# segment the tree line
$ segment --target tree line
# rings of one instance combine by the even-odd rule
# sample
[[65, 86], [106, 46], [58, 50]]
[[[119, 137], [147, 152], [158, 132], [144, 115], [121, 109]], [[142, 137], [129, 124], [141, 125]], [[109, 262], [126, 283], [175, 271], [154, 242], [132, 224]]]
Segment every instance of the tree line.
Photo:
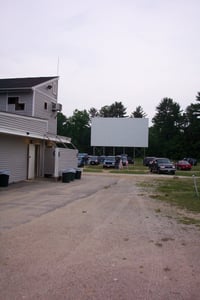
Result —
[[[149, 146], [145, 151], [147, 156], [159, 156], [168, 157], [171, 159], [181, 159], [184, 157], [191, 157], [200, 158], [200, 119], [197, 117], [200, 116], [200, 92], [198, 92], [194, 103], [189, 104], [186, 109], [182, 110], [179, 103], [170, 98], [163, 98], [156, 108], [156, 112], [152, 120], [152, 125], [149, 129]], [[57, 117], [57, 133], [60, 135], [71, 137], [73, 143], [80, 152], [85, 152], [91, 154], [93, 150], [90, 145], [91, 123], [91, 118], [96, 117], [143, 118], [148, 116], [140, 105], [128, 116], [125, 108], [122, 102], [115, 102], [112, 104], [101, 107], [99, 110], [93, 107], [88, 110], [81, 110], [76, 109], [71, 117], [67, 117], [60, 112]], [[132, 156], [133, 150], [126, 148], [126, 153]], [[97, 149], [98, 154], [100, 155], [101, 149]], [[142, 154], [139, 150], [138, 153]]]

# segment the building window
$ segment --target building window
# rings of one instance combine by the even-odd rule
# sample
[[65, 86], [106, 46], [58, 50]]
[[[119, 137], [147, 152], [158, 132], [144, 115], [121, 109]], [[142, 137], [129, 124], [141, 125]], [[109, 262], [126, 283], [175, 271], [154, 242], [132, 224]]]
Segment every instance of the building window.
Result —
[[18, 104], [19, 98], [20, 97], [8, 97], [8, 104], [14, 104], [14, 106], [17, 102]]
[[15, 110], [24, 110], [25, 106], [25, 104], [23, 103], [19, 103], [19, 97], [8, 97], [8, 105], [13, 105], [15, 106]]
[[15, 106], [15, 110], [24, 110], [25, 106], [25, 104], [23, 103], [17, 103]]
[[44, 105], [44, 109], [47, 110], [47, 102], [45, 102]]

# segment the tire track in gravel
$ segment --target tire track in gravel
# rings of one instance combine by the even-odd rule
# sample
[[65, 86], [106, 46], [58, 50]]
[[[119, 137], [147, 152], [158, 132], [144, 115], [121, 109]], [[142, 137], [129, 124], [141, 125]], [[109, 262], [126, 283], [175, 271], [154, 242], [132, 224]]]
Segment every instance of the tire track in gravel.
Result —
[[[57, 208], [38, 217], [33, 217], [29, 223], [14, 226], [8, 230], [3, 230], [1, 236], [1, 289], [0, 296], [5, 300], [9, 299], [52, 300], [57, 299], [62, 300], [100, 300], [104, 299], [119, 300], [182, 300], [198, 300], [200, 291], [199, 282], [200, 275], [199, 234], [194, 228], [185, 230], [185, 226], [178, 224], [175, 218], [168, 218], [167, 215], [176, 216], [175, 211], [167, 205], [148, 198], [148, 195], [142, 195], [136, 184], [140, 177], [86, 175], [82, 180], [69, 185], [60, 183], [35, 190], [30, 198], [31, 206], [35, 203], [36, 208], [49, 201], [53, 205], [58, 202]], [[61, 207], [59, 200], [66, 204]], [[42, 195], [41, 202], [37, 199]], [[57, 199], [53, 200], [57, 192]], [[13, 221], [8, 218], [8, 223]]]

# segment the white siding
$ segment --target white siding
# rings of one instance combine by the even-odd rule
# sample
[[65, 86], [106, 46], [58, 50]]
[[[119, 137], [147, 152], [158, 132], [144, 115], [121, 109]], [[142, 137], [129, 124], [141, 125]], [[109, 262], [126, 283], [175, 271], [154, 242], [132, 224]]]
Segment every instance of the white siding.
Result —
[[1, 128], [7, 129], [15, 131], [21, 131], [38, 134], [42, 135], [46, 134], [47, 130], [47, 121], [29, 117], [19, 116], [15, 114], [12, 114], [0, 112], [0, 131], [1, 133]]
[[6, 111], [7, 107], [7, 95], [5, 94], [0, 94], [0, 111]]
[[9, 183], [15, 182], [28, 179], [27, 178], [27, 145], [22, 137], [12, 136], [0, 134], [0, 170], [5, 169], [10, 171]]
[[61, 176], [63, 171], [64, 170], [68, 168], [77, 168], [78, 162], [77, 156], [78, 152], [79, 151], [75, 149], [59, 148], [58, 166], [58, 175]]
[[[32, 100], [33, 94], [30, 90], [30, 92], [23, 93], [17, 92], [8, 92], [5, 94], [1, 94], [0, 97], [0, 111], [10, 112], [11, 113], [15, 113], [21, 115], [31, 116], [32, 114]], [[8, 106], [8, 97], [19, 97], [19, 103], [24, 103], [25, 105], [24, 110], [15, 110], [15, 105], [13, 104], [9, 104]]]
[[[42, 93], [44, 93], [48, 96], [56, 101], [57, 101], [58, 91], [58, 79], [55, 79], [51, 80], [42, 84], [39, 86], [37, 86], [37, 90], [41, 92]], [[53, 87], [49, 89], [48, 86], [49, 86]]]
[[[35, 112], [34, 117], [36, 117], [48, 120], [48, 125], [47, 132], [53, 134], [57, 134], [57, 117], [56, 119], [57, 113], [52, 111], [52, 102], [56, 103], [57, 101], [52, 99], [47, 95], [43, 94], [36, 90], [35, 93]], [[44, 108], [44, 104], [47, 103], [47, 109]]]
[[62, 148], [46, 148], [45, 151], [44, 171], [45, 176], [46, 175], [50, 175], [56, 177], [57, 177], [61, 176], [63, 171], [69, 168], [77, 168], [78, 162], [77, 158], [78, 150], [74, 149]]

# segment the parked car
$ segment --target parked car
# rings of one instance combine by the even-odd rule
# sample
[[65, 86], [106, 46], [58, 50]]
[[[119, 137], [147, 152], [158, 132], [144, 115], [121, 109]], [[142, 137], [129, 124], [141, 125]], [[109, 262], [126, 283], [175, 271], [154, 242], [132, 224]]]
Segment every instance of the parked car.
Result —
[[78, 167], [80, 163], [82, 165], [84, 165], [82, 166], [87, 165], [88, 161], [88, 154], [86, 153], [78, 153]]
[[99, 155], [99, 163], [102, 164], [103, 164], [104, 161], [106, 157], [105, 155], [101, 155], [100, 157]]
[[152, 163], [151, 162], [156, 158], [154, 157], [145, 157], [143, 160], [143, 165], [146, 166], [150, 166], [148, 165]]
[[93, 165], [97, 165], [101, 162], [99, 162], [99, 157], [97, 156], [90, 156], [88, 160], [88, 164]]
[[128, 160], [129, 165], [130, 164], [134, 164], [134, 161], [132, 157], [128, 156], [127, 158]]
[[184, 160], [182, 160], [178, 161], [176, 164], [175, 163], [177, 170], [191, 170], [192, 166], [188, 161]]
[[84, 167], [85, 163], [84, 157], [78, 157], [78, 167]]
[[176, 168], [174, 164], [167, 158], [155, 158], [151, 164], [150, 165], [150, 170], [151, 172], [155, 172], [159, 174], [162, 173], [171, 174], [175, 174]]
[[182, 160], [187, 161], [193, 166], [196, 166], [197, 164], [197, 159], [193, 158], [185, 158]]
[[105, 157], [103, 164], [103, 168], [115, 168], [115, 156], [109, 156]]

